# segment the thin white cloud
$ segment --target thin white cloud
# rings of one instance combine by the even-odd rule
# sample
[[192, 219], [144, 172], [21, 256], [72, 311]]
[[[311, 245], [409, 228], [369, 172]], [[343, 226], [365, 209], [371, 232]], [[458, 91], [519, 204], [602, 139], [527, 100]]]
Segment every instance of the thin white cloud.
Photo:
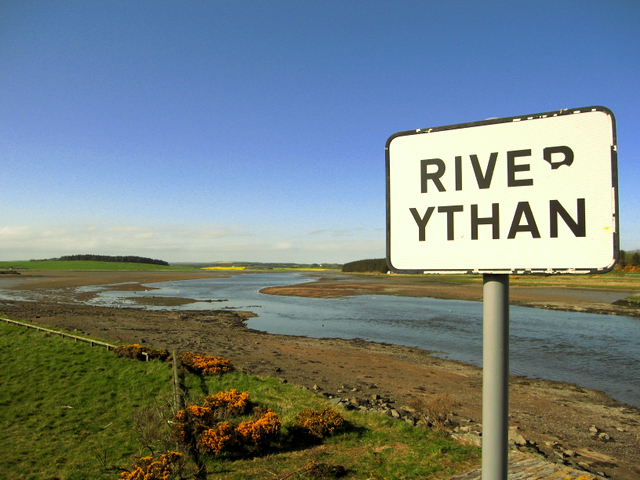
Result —
[[0, 260], [42, 259], [74, 254], [137, 255], [163, 259], [171, 262], [194, 261], [238, 260], [270, 262], [325, 263], [329, 262], [342, 263], [362, 258], [381, 257], [384, 253], [384, 242], [378, 233], [373, 231], [325, 230], [323, 234], [313, 235], [307, 232], [288, 233], [276, 235], [271, 232], [235, 225], [172, 226], [160, 227], [121, 225], [68, 225], [64, 226], [14, 226], [0, 228]]

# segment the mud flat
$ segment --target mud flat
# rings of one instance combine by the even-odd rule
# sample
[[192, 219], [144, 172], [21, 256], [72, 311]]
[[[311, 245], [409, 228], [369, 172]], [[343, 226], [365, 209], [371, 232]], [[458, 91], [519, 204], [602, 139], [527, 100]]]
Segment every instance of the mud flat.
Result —
[[[640, 292], [640, 276], [605, 277], [589, 276], [585, 278], [577, 277], [512, 277], [510, 281], [510, 304], [528, 307], [602, 314], [610, 314], [640, 317], [640, 299], [633, 301], [624, 301]], [[373, 275], [327, 275], [314, 282], [282, 287], [263, 288], [262, 293], [320, 298], [332, 298], [354, 295], [389, 295], [482, 301], [482, 280], [481, 276], [462, 278], [458, 277]]]

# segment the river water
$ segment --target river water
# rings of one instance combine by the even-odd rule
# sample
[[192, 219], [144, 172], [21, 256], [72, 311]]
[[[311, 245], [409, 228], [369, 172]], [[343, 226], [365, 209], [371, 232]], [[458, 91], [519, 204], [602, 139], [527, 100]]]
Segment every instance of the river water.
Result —
[[[259, 290], [267, 286], [290, 285], [315, 279], [298, 273], [236, 274], [230, 277], [156, 283], [152, 286], [161, 289], [144, 292], [102, 292], [92, 303], [103, 305], [134, 305], [130, 297], [151, 296], [184, 297], [200, 300], [174, 309], [232, 309], [253, 312], [259, 316], [246, 322], [250, 328], [271, 333], [314, 337], [361, 338], [365, 340], [403, 345], [437, 352], [440, 357], [482, 366], [482, 302], [388, 296], [358, 296], [336, 299], [320, 299], [260, 294]], [[510, 306], [510, 374], [575, 383], [581, 386], [604, 391], [615, 399], [640, 407], [640, 318], [567, 312]]]

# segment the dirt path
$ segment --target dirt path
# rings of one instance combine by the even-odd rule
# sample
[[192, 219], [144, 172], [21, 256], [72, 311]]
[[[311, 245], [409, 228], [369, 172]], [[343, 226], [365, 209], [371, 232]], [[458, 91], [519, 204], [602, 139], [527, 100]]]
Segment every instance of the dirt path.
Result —
[[[12, 288], [28, 289], [39, 297], [38, 302], [0, 301], [0, 312], [10, 317], [81, 332], [113, 342], [148, 344], [152, 346], [204, 352], [229, 358], [236, 366], [256, 375], [270, 376], [329, 395], [362, 400], [377, 395], [390, 398], [398, 408], [417, 398], [427, 399], [447, 395], [454, 401], [455, 422], [462, 437], [479, 440], [472, 432], [481, 431], [482, 373], [478, 368], [434, 357], [419, 349], [354, 340], [316, 339], [266, 334], [248, 329], [242, 320], [253, 314], [228, 311], [149, 311], [141, 309], [93, 307], [74, 302], [74, 287], [83, 284], [95, 285], [128, 282], [116, 288], [142, 289], [141, 283], [165, 281], [170, 278], [141, 273], [107, 274], [101, 277], [93, 272], [83, 280], [83, 274], [62, 275], [57, 284], [54, 275], [22, 280]], [[640, 479], [640, 409], [619, 403], [601, 393], [568, 384], [512, 377], [510, 389], [510, 423], [527, 442], [522, 448], [541, 451], [550, 458], [570, 463], [623, 480]], [[356, 279], [334, 280], [327, 278], [319, 282], [297, 286], [314, 295], [368, 292], [382, 287]], [[444, 298], [474, 298], [481, 286], [471, 284], [453, 287], [440, 284], [438, 294], [453, 296]], [[408, 284], [382, 283], [385, 289], [417, 288]], [[0, 288], [8, 288], [10, 282], [1, 279]]]

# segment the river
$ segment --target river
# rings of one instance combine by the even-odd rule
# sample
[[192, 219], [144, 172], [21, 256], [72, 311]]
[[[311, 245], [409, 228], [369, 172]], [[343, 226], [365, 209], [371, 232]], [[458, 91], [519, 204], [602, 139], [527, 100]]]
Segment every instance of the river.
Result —
[[[122, 305], [133, 304], [129, 297], [148, 296], [185, 297], [200, 300], [174, 309], [231, 309], [254, 312], [258, 316], [246, 322], [250, 328], [270, 333], [314, 337], [361, 338], [365, 340], [403, 345], [437, 352], [440, 357], [482, 366], [482, 302], [390, 296], [357, 296], [335, 299], [321, 299], [260, 294], [259, 290], [268, 286], [291, 285], [315, 279], [298, 273], [235, 274], [230, 277], [154, 283], [152, 287], [160, 289], [144, 292], [101, 292], [92, 303], [100, 305]], [[510, 306], [510, 374], [575, 383], [583, 387], [600, 390], [620, 401], [640, 407], [640, 320], [629, 317], [556, 311]]]

